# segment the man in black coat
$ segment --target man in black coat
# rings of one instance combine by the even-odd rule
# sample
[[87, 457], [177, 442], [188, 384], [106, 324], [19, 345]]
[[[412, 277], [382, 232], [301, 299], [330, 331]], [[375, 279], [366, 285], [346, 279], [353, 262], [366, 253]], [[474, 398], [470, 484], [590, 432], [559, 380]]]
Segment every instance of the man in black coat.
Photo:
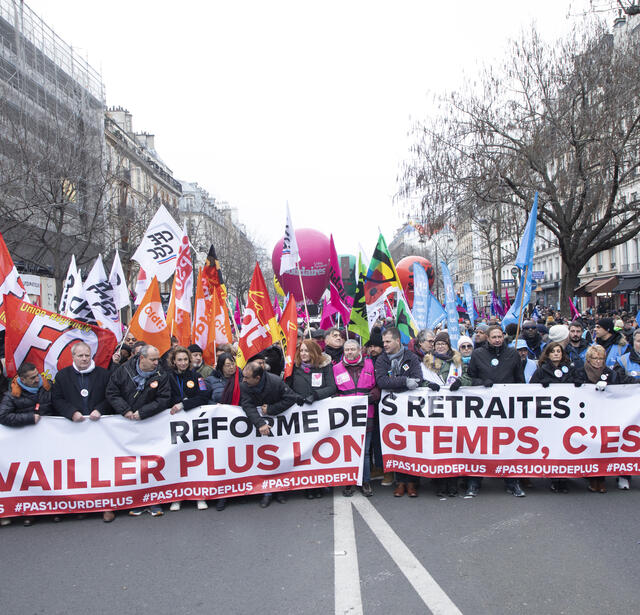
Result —
[[[247, 416], [258, 429], [259, 433], [266, 436], [271, 433], [270, 427], [264, 416], [275, 416], [290, 408], [298, 399], [298, 395], [277, 376], [268, 372], [256, 361], [251, 361], [243, 368], [243, 380], [240, 386], [241, 395], [240, 404]], [[260, 502], [260, 507], [265, 508], [270, 505], [273, 494], [265, 493]], [[278, 492], [275, 499], [281, 503], [287, 502], [284, 493]]]
[[80, 342], [72, 347], [71, 352], [73, 363], [57, 372], [52, 393], [52, 403], [57, 414], [75, 422], [82, 422], [87, 415], [91, 420], [97, 420], [104, 414], [114, 414], [105, 396], [110, 374], [108, 370], [95, 365], [91, 357], [91, 350], [88, 344]]
[[[8, 391], [4, 393], [0, 406], [0, 424], [9, 427], [21, 427], [37, 424], [42, 415], [49, 415], [53, 413], [51, 402], [51, 382], [41, 376], [36, 367], [31, 363], [25, 362], [18, 368], [16, 377], [12, 380]], [[24, 517], [23, 524], [31, 527], [34, 517]], [[10, 517], [6, 517], [0, 520], [0, 525], [7, 525], [12, 522]]]
[[529, 352], [529, 358], [536, 361], [540, 356], [545, 344], [544, 343], [541, 335], [536, 324], [533, 320], [525, 320], [522, 327], [522, 334], [527, 344]]
[[[472, 385], [490, 387], [497, 383], [525, 383], [524, 370], [523, 364], [517, 351], [513, 348], [506, 345], [501, 327], [497, 325], [491, 325], [487, 331], [488, 343], [486, 347], [476, 348], [473, 352], [469, 363], [468, 374], [472, 380]], [[505, 486], [508, 492], [517, 497], [522, 497], [526, 495], [516, 478], [505, 478]], [[481, 479], [477, 477], [469, 477], [467, 484], [466, 496], [475, 497], [479, 491]]]
[[158, 349], [153, 346], [147, 345], [142, 347], [138, 356], [131, 359], [115, 371], [109, 381], [106, 391], [106, 399], [116, 412], [131, 420], [142, 420], [150, 417], [170, 407], [171, 389], [167, 371], [158, 366], [160, 358]]
[[50, 415], [54, 412], [51, 403], [51, 382], [41, 376], [36, 367], [31, 363], [25, 362], [18, 368], [16, 377], [12, 380], [9, 390], [5, 393], [0, 406], [0, 424], [9, 427], [20, 427], [37, 424], [41, 415]]
[[[395, 327], [390, 327], [385, 330], [382, 336], [382, 341], [384, 350], [379, 356], [375, 364], [375, 377], [377, 386], [382, 390], [400, 392], [416, 389], [422, 379], [422, 373], [421, 362], [417, 355], [402, 346], [400, 331]], [[411, 497], [417, 497], [417, 486], [419, 482], [419, 478], [412, 475], [396, 472], [396, 488], [394, 492], [394, 497], [401, 497], [406, 493]], [[385, 474], [382, 484], [389, 484], [390, 477]]]
[[[57, 414], [75, 422], [83, 422], [87, 416], [94, 421], [99, 420], [103, 414], [114, 414], [105, 396], [110, 374], [109, 370], [96, 366], [91, 356], [91, 348], [84, 342], [78, 342], [71, 349], [72, 365], [66, 367], [57, 372], [52, 392], [52, 402], [54, 410]], [[115, 513], [111, 511], [103, 511], [103, 521], [109, 523], [115, 519]]]
[[[141, 348], [139, 353], [117, 369], [112, 375], [107, 385], [106, 394], [107, 401], [116, 412], [131, 420], [143, 420], [157, 414], [170, 407], [171, 393], [171, 388], [167, 371], [159, 366], [160, 354], [156, 346], [146, 345]], [[162, 507], [158, 505], [152, 505], [148, 510], [152, 516], [159, 516], [163, 514]], [[139, 516], [146, 510], [142, 508], [129, 510], [130, 515]]]

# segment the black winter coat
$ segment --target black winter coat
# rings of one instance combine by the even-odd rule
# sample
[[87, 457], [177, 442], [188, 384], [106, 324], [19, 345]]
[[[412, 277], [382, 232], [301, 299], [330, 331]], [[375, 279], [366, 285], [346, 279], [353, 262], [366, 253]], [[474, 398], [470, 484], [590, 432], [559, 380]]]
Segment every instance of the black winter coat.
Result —
[[133, 379], [137, 374], [136, 367], [138, 359], [132, 359], [123, 365], [113, 373], [107, 386], [106, 397], [114, 411], [123, 415], [130, 411], [138, 411], [141, 419], [148, 418], [170, 407], [171, 389], [167, 371], [160, 367], [146, 382], [144, 387], [141, 391], [137, 391], [137, 385]]
[[171, 395], [170, 406], [182, 402], [185, 411], [207, 404], [209, 401], [209, 392], [203, 380], [195, 370], [188, 369], [184, 372], [180, 373], [174, 370], [169, 370], [169, 378], [171, 390]]
[[14, 379], [8, 392], [5, 393], [0, 405], [0, 424], [9, 427], [20, 427], [35, 424], [36, 405], [38, 405], [38, 414], [43, 415], [53, 415], [53, 408], [51, 402], [51, 382], [47, 381], [36, 393], [31, 393], [21, 388]]
[[298, 395], [280, 378], [272, 374], [265, 371], [258, 385], [254, 387], [250, 387], [243, 381], [240, 386], [241, 395], [240, 404], [245, 413], [257, 428], [267, 423], [259, 413], [257, 407], [267, 403], [267, 414], [273, 416], [282, 413], [298, 401]]
[[[471, 355], [468, 372], [474, 386], [482, 385], [486, 382], [497, 383], [525, 383], [523, 364], [516, 350], [504, 344], [498, 348], [490, 345], [479, 348], [475, 348]], [[498, 361], [497, 365], [491, 364], [494, 359]]]
[[[113, 414], [113, 410], [106, 399], [106, 388], [111, 374], [108, 370], [98, 366], [91, 372], [87, 374], [79, 374], [72, 365], [57, 372], [52, 392], [52, 402], [55, 413], [71, 420], [73, 415], [77, 411], [84, 415], [89, 415], [95, 408], [102, 414]], [[84, 409], [84, 399], [80, 393], [82, 389], [87, 389], [89, 394], [87, 398], [87, 410]]]
[[[323, 361], [319, 367], [312, 367], [307, 373], [302, 367], [294, 366], [292, 374], [287, 380], [288, 386], [303, 399], [311, 397], [315, 400], [325, 399], [336, 394], [337, 390], [334, 377], [332, 361], [328, 355], [323, 355]], [[320, 374], [315, 377], [314, 374]]]
[[[547, 361], [538, 365], [537, 369], [531, 377], [530, 383], [550, 384], [565, 383], [572, 383], [576, 382], [576, 367], [572, 364], [562, 365], [556, 368], [551, 362]], [[560, 372], [560, 376], [555, 375], [558, 369]], [[564, 367], [567, 371], [562, 371]]]
[[381, 390], [398, 391], [407, 391], [406, 382], [407, 378], [413, 378], [422, 381], [423, 377], [422, 372], [421, 362], [418, 356], [409, 350], [405, 349], [400, 363], [401, 367], [400, 372], [403, 375], [395, 376], [392, 372], [391, 361], [387, 352], [382, 352], [375, 363], [375, 377], [377, 385]]
[[[606, 366], [605, 365], [602, 374], [606, 376], [606, 379], [601, 379], [608, 384], [631, 384], [635, 383], [635, 379], [632, 377], [627, 375], [623, 372], [617, 370], [613, 370]], [[591, 383], [585, 369], [581, 367], [581, 369], [576, 370], [576, 379], [582, 383]]]

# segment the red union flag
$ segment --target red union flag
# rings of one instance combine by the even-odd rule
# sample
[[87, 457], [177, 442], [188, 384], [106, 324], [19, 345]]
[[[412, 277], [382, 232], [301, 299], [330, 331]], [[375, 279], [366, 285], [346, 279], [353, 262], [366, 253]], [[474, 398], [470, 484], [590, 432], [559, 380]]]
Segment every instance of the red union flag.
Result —
[[256, 263], [248, 295], [248, 300], [242, 318], [242, 327], [239, 340], [237, 358], [237, 364], [241, 369], [251, 357], [279, 341], [280, 337], [280, 328], [274, 314], [269, 295], [259, 264]]
[[[0, 298], [6, 294], [10, 294], [20, 299], [26, 296], [26, 291], [1, 234], [0, 235]], [[5, 306], [3, 302], [0, 306], [0, 331], [5, 329], [6, 320]]]
[[193, 293], [193, 267], [191, 259], [190, 246], [185, 226], [183, 233], [182, 240], [179, 248], [174, 281], [176, 307], [181, 310], [191, 313], [191, 301]]
[[292, 374], [294, 363], [293, 363], [297, 347], [297, 337], [298, 329], [296, 304], [295, 297], [291, 293], [280, 322], [280, 326], [283, 333], [283, 346], [285, 358], [285, 365], [284, 378], [288, 377]]
[[111, 331], [78, 321], [27, 303], [13, 296], [4, 294], [4, 299], [7, 321], [5, 344], [6, 350], [6, 367], [8, 376], [13, 377], [21, 364], [26, 361], [34, 364], [40, 372], [52, 378], [61, 369], [72, 363], [71, 347], [80, 340], [89, 345], [96, 365], [107, 368], [117, 343], [116, 337]]

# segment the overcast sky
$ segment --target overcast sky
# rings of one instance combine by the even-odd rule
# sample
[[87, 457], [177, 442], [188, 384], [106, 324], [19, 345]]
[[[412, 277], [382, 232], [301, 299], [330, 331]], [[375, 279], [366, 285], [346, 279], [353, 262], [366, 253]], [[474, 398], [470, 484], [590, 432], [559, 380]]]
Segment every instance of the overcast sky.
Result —
[[[401, 161], [406, 157], [411, 118], [424, 118], [431, 110], [432, 97], [477, 76], [479, 65], [503, 55], [510, 37], [515, 37], [534, 20], [550, 39], [564, 33], [590, 4], [589, 0], [479, 1], [436, 2], [430, 0], [385, 2], [344, 0], [319, 2], [266, 0], [189, 1], [111, 0], [107, 3], [82, 0], [33, 0], [28, 4], [66, 41], [74, 46], [103, 75], [108, 105], [124, 106], [133, 113], [134, 130], [155, 133], [158, 153], [178, 179], [194, 181], [239, 209], [240, 219], [269, 252], [284, 230], [286, 200], [290, 205], [294, 227], [312, 227], [334, 236], [338, 253], [356, 253], [358, 242], [371, 252], [380, 227], [389, 242], [401, 220], [393, 203]], [[599, 6], [613, 4], [607, 0], [597, 0]]]

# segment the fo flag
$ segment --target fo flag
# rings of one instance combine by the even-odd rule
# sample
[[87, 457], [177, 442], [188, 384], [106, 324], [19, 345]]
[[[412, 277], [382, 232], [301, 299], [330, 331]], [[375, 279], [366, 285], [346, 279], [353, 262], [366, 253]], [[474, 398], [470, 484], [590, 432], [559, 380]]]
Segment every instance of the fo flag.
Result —
[[90, 305], [94, 316], [97, 320], [98, 326], [111, 330], [119, 341], [122, 339], [122, 327], [120, 322], [119, 311], [116, 305], [113, 288], [106, 274], [101, 256], [99, 254], [85, 282], [84, 290], [87, 301]]
[[107, 368], [117, 343], [116, 337], [111, 331], [68, 318], [22, 301], [11, 295], [4, 295], [8, 323], [5, 337], [7, 375], [11, 377], [15, 376], [18, 367], [25, 361], [33, 363], [39, 371], [50, 377], [54, 377], [58, 371], [72, 363], [71, 346], [80, 341], [87, 343], [91, 349], [92, 355], [96, 365]]
[[142, 341], [157, 348], [161, 355], [168, 351], [171, 347], [170, 332], [165, 320], [164, 310], [162, 306], [158, 281], [156, 277], [154, 276], [145, 295], [132, 319], [129, 329], [130, 333], [138, 340]]
[[148, 276], [156, 276], [160, 282], [164, 282], [175, 272], [182, 231], [165, 207], [161, 205], [153, 218], [146, 231], [141, 243], [132, 257], [144, 268]]
[[99, 326], [94, 315], [90, 304], [85, 295], [85, 288], [82, 281], [80, 269], [79, 271], [76, 267], [74, 275], [71, 266], [75, 266], [75, 260], [72, 259], [66, 281], [65, 286], [67, 286], [66, 292], [65, 305], [60, 304], [60, 314], [73, 319], [89, 324]]
[[259, 264], [256, 263], [248, 295], [248, 300], [243, 315], [237, 354], [237, 363], [240, 368], [244, 367], [248, 360], [253, 356], [269, 347], [280, 339], [279, 326], [274, 314], [269, 295]]
[[[0, 299], [5, 295], [12, 295], [18, 298], [27, 298], [26, 291], [1, 234], [0, 235]], [[5, 329], [5, 325], [7, 321], [5, 311], [4, 303], [0, 303], [0, 331]]]
[[70, 263], [64, 284], [62, 294], [59, 305], [58, 312], [63, 315], [67, 313], [67, 308], [70, 296], [71, 289], [76, 285], [76, 281], [80, 278], [80, 273], [76, 265], [75, 255], [72, 255]]
[[125, 276], [123, 270], [118, 251], [116, 250], [112, 266], [109, 277], [109, 281], [113, 288], [113, 294], [115, 303], [118, 310], [129, 306], [129, 299], [130, 299]]

